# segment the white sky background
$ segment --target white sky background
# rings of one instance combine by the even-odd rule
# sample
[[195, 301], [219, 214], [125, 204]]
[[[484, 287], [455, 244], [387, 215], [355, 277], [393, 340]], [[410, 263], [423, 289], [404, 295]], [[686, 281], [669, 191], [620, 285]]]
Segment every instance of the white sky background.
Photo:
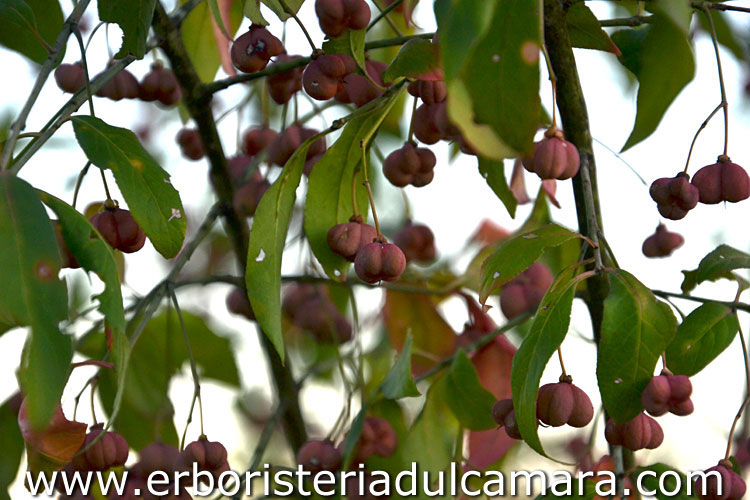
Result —
[[[714, 206], [700, 205], [681, 221], [668, 221], [667, 227], [682, 234], [687, 242], [669, 259], [647, 260], [641, 253], [641, 244], [661, 220], [647, 189], [621, 160], [595, 143], [605, 233], [621, 265], [651, 287], [679, 292], [683, 269], [691, 269], [721, 241], [747, 252], [750, 202]], [[693, 379], [695, 411], [690, 417], [660, 417], [666, 438], [661, 448], [636, 454], [642, 463], [665, 461], [684, 470], [702, 469], [713, 465], [724, 455], [725, 437], [744, 392], [744, 380], [738, 340], [714, 363]], [[475, 158], [462, 156], [449, 165], [447, 144], [430, 146], [438, 157], [435, 179], [427, 188], [407, 188], [415, 220], [433, 227], [441, 256], [457, 255], [482, 219], [488, 218], [507, 228], [518, 228], [530, 210], [530, 205], [520, 207], [514, 221], [478, 173]], [[695, 38], [697, 77], [676, 99], [654, 135], [621, 156], [650, 183], [657, 177], [672, 176], [683, 168], [687, 151], [696, 129], [720, 100], [715, 60], [710, 38], [701, 32]], [[204, 213], [212, 198], [207, 189], [207, 161], [191, 162], [183, 159], [173, 138], [181, 126], [176, 111], [155, 111], [152, 105], [136, 101], [113, 102], [96, 98], [96, 114], [115, 126], [132, 127], [156, 119], [150, 150], [155, 150], [182, 196], [188, 215]], [[635, 94], [625, 90], [625, 78], [613, 55], [578, 49], [576, 55], [595, 139], [618, 151], [630, 133], [635, 115]], [[183, 308], [210, 313], [215, 331], [231, 336], [246, 388], [270, 394], [269, 383], [253, 328], [246, 321], [229, 316], [224, 305], [227, 286], [216, 286], [180, 293]], [[72, 181], [86, 160], [76, 144], [69, 123], [22, 169], [21, 176], [40, 188], [72, 200]], [[207, 432], [211, 440], [220, 440], [229, 448], [232, 468], [244, 471], [257, 439], [233, 412], [233, 391], [204, 382], [203, 396]], [[730, 108], [730, 157], [739, 165], [750, 166], [750, 115], [742, 92], [746, 73], [728, 51], [721, 51]], [[19, 111], [35, 78], [35, 69], [19, 55], [3, 49], [0, 53], [0, 67], [4, 68], [2, 111]], [[165, 275], [166, 264], [149, 243], [142, 251], [127, 256], [127, 287], [143, 295]], [[571, 333], [564, 344], [566, 365], [597, 406], [594, 348]], [[340, 411], [341, 397], [334, 391], [307, 385], [303, 405], [307, 417], [327, 431]], [[15, 374], [25, 333], [14, 331], [0, 337], [0, 402], [16, 390]], [[722, 119], [717, 116], [698, 138], [691, 163], [691, 174], [704, 165], [715, 162], [723, 141]], [[38, 130], [67, 99], [50, 78], [29, 118], [26, 131]], [[182, 432], [193, 388], [187, 367], [171, 386], [178, 432]], [[563, 209], [551, 209], [556, 220], [575, 229], [576, 221], [571, 182], [561, 182], [556, 193]], [[106, 64], [105, 31], [100, 28], [87, 54], [91, 72], [96, 75]], [[93, 168], [80, 191], [79, 208], [104, 197], [97, 172]], [[74, 373], [63, 400], [67, 413], [71, 417], [73, 398], [93, 372], [85, 368]], [[726, 282], [701, 286], [694, 294], [732, 301], [736, 290]], [[290, 54], [308, 54], [310, 48], [293, 22], [287, 26], [287, 49]], [[324, 40], [314, 17], [313, 0], [307, 0], [300, 14], [317, 45]], [[575, 302], [571, 331], [590, 336], [589, 318], [582, 303]], [[435, 23], [429, 0], [423, 0], [416, 9], [416, 22], [426, 31], [434, 31]], [[227, 154], [235, 153], [236, 114], [220, 122]], [[448, 321], [458, 329], [465, 320], [466, 311], [459, 301], [449, 301], [444, 308]], [[522, 452], [512, 467], [557, 468], [555, 463]], [[360, 311], [377, 311], [381, 298], [377, 291], [358, 294]], [[233, 105], [241, 94], [238, 88], [222, 92], [218, 101], [221, 110]], [[544, 430], [541, 435], [549, 447], [570, 432], [567, 428], [561, 431]], [[392, 215], [397, 217], [402, 207], [396, 189], [387, 185]], [[588, 2], [600, 18], [611, 17], [609, 2]], [[128, 67], [139, 79], [148, 71], [150, 57]], [[80, 59], [77, 46], [71, 38], [65, 63]], [[113, 51], [119, 47], [119, 29], [113, 25], [108, 32]], [[299, 271], [296, 258], [288, 258], [283, 265], [285, 274]], [[558, 366], [553, 359], [543, 383], [557, 378]], [[547, 79], [542, 75], [542, 96], [547, 109], [550, 105]], [[747, 27], [750, 19], [734, 12], [732, 21]], [[17, 483], [12, 497], [25, 498], [29, 494]], [[88, 404], [79, 407], [79, 421], [89, 419]], [[538, 180], [526, 177], [530, 195], [536, 192]], [[189, 231], [198, 227], [200, 216], [189, 218]], [[382, 201], [378, 208], [387, 219], [390, 206]], [[596, 451], [604, 454], [607, 447], [602, 435]], [[299, 100], [302, 115], [310, 108], [305, 98]], [[281, 37], [281, 24], [277, 20], [270, 29]], [[748, 330], [747, 314], [739, 315], [743, 329]], [[188, 439], [197, 437], [198, 429], [194, 423]], [[492, 313], [499, 323], [503, 323], [497, 308]], [[680, 303], [686, 314], [694, 305]], [[321, 127], [321, 121], [315, 118], [310, 126]], [[72, 3], [62, 2], [67, 15]], [[245, 113], [242, 130], [250, 125]], [[395, 146], [385, 145], [386, 154]], [[117, 188], [109, 176], [111, 190]]]

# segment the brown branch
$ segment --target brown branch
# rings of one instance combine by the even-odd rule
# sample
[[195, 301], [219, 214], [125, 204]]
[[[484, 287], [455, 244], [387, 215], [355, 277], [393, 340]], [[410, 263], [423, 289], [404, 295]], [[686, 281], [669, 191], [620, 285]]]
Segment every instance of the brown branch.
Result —
[[[211, 108], [211, 94], [200, 80], [184, 46], [179, 28], [165, 11], [161, 2], [157, 2], [154, 14], [153, 25], [154, 31], [163, 41], [161, 47], [170, 61], [173, 70], [183, 90], [183, 102], [198, 128], [210, 166], [209, 177], [214, 191], [222, 206], [222, 216], [226, 231], [232, 241], [241, 274], [245, 274], [249, 232], [246, 222], [237, 215], [232, 206], [235, 186], [230, 175], [226, 159]], [[260, 342], [268, 359], [279, 399], [288, 403], [283, 418], [287, 438], [291, 446], [296, 452], [306, 440], [306, 430], [299, 404], [298, 390], [293, 377], [289, 360], [285, 366], [265, 334], [260, 333]]]
[[[565, 135], [578, 148], [581, 159], [581, 167], [578, 174], [573, 178], [573, 187], [579, 228], [579, 232], [597, 242], [601, 228], [601, 213], [598, 195], [595, 158], [593, 153], [592, 140], [587, 109], [567, 28], [566, 17], [567, 13], [561, 0], [544, 0], [544, 36], [553, 69], [557, 78], [557, 101]], [[591, 317], [593, 334], [597, 347], [600, 340], [605, 300], [609, 292], [609, 282], [606, 274], [597, 274], [587, 281], [588, 294], [585, 300]], [[610, 453], [615, 460], [615, 470], [619, 478], [633, 460], [632, 454], [618, 446], [610, 446]], [[589, 247], [585, 257], [593, 256], [596, 250]], [[621, 479], [618, 483], [618, 492], [622, 486]]]

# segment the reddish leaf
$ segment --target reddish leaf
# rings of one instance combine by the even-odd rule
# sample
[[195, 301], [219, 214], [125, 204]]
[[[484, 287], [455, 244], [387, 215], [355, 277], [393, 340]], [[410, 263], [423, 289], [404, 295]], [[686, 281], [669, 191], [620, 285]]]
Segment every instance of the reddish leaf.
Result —
[[550, 179], [542, 181], [542, 189], [552, 204], [557, 208], [561, 208], [560, 204], [556, 198], [556, 193], [557, 183], [555, 179]]
[[516, 158], [511, 176], [510, 189], [517, 201], [519, 205], [528, 204], [530, 200], [525, 184], [525, 170], [520, 159]]
[[[517, 349], [503, 336], [497, 338], [474, 355], [472, 359], [482, 385], [498, 399], [511, 398], [510, 375], [513, 356]], [[493, 430], [473, 432], [469, 433], [469, 462], [478, 469], [483, 469], [501, 459], [516, 442], [516, 441], [509, 437], [503, 429], [493, 429]]]
[[470, 239], [470, 241], [485, 246], [491, 245], [503, 240], [512, 234], [507, 230], [488, 219], [485, 219], [481, 221], [479, 226]]
[[[221, 62], [222, 67], [227, 74], [231, 76], [235, 75], [236, 71], [231, 60], [230, 51], [230, 45], [231, 41], [213, 17], [211, 18], [213, 33], [216, 43]], [[229, 29], [230, 23], [230, 10], [234, 0], [217, 0], [217, 2], [223, 25]]]
[[56, 409], [48, 426], [42, 430], [36, 430], [32, 428], [28, 419], [25, 399], [20, 408], [18, 416], [18, 422], [20, 430], [26, 445], [28, 469], [35, 478], [40, 473], [48, 473], [60, 469], [68, 463], [84, 443], [87, 428], [86, 424], [68, 420], [59, 405]]
[[412, 372], [417, 375], [423, 373], [428, 370], [440, 360], [451, 355], [454, 349], [455, 332], [439, 313], [430, 296], [411, 293], [398, 292], [389, 290], [386, 294], [385, 305], [383, 309], [384, 323], [392, 345], [400, 351], [404, 344], [408, 332], [413, 337], [412, 356]]

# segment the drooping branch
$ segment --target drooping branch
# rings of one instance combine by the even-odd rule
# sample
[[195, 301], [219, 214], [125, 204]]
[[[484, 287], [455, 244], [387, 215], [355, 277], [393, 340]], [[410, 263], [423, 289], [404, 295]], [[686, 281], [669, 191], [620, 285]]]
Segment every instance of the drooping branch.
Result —
[[[190, 115], [196, 123], [210, 164], [209, 177], [214, 191], [222, 206], [222, 216], [226, 231], [232, 241], [241, 275], [245, 274], [248, 239], [248, 226], [237, 214], [232, 207], [235, 186], [232, 180], [210, 105], [212, 97], [200, 80], [184, 46], [179, 28], [166, 12], [161, 2], [157, 2], [154, 14], [153, 27], [155, 32], [162, 40], [161, 47], [170, 61], [173, 70], [183, 90], [183, 102]], [[292, 448], [296, 451], [306, 440], [306, 432], [303, 417], [299, 406], [298, 389], [294, 380], [289, 362], [285, 366], [267, 337], [261, 332], [260, 341], [270, 365], [274, 384], [280, 399], [285, 399], [287, 406], [283, 418], [287, 438]]]

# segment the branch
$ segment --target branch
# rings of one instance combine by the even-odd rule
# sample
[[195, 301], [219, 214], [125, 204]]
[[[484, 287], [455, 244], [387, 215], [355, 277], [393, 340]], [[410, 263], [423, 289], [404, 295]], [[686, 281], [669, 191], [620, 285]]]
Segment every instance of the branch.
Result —
[[720, 301], [712, 299], [690, 295], [682, 293], [677, 293], [659, 290], [652, 290], [652, 293], [657, 296], [664, 298], [675, 298], [701, 303], [715, 303], [724, 305], [732, 309], [741, 310], [746, 312], [750, 312], [750, 304], [730, 301]]
[[[153, 23], [154, 32], [163, 40], [161, 47], [170, 61], [173, 70], [184, 91], [183, 102], [189, 113], [197, 125], [210, 165], [209, 175], [213, 189], [223, 208], [222, 213], [226, 231], [232, 241], [241, 274], [245, 274], [248, 243], [248, 228], [246, 222], [239, 217], [232, 207], [234, 187], [211, 108], [211, 93], [207, 92], [199, 78], [184, 46], [179, 28], [169, 16], [160, 2], [156, 2]], [[289, 361], [285, 366], [266, 335], [260, 332], [260, 343], [269, 361], [275, 386], [280, 400], [288, 397], [288, 407], [284, 413], [283, 418], [287, 438], [295, 453], [306, 440], [306, 431], [299, 404], [298, 391], [294, 380]]]
[[13, 150], [20, 133], [25, 128], [27, 118], [49, 75], [59, 62], [62, 52], [73, 29], [78, 23], [91, 0], [80, 0], [64, 24], [40, 71], [24, 106], [19, 115], [11, 126], [7, 140], [0, 157], [0, 171], [8, 168]]
[[[557, 78], [557, 102], [566, 138], [575, 144], [579, 151], [581, 160], [581, 167], [578, 174], [573, 178], [573, 187], [579, 228], [579, 232], [598, 242], [601, 226], [601, 215], [599, 203], [596, 176], [596, 167], [586, 103], [580, 82], [576, 63], [567, 28], [566, 13], [561, 0], [544, 0], [544, 29], [545, 41], [553, 69]], [[593, 334], [597, 347], [600, 339], [605, 300], [609, 292], [609, 284], [607, 276], [600, 273], [588, 279], [587, 284], [589, 293], [586, 302], [591, 318]], [[632, 454], [621, 447], [610, 445], [610, 454], [615, 460], [615, 473], [620, 479], [626, 468], [624, 462], [632, 462]], [[589, 246], [586, 252], [586, 257], [597, 256], [596, 269], [601, 270], [602, 261], [599, 248], [593, 249]], [[617, 479], [618, 492], [622, 491], [622, 480]]]
[[602, 27], [635, 27], [651, 23], [653, 16], [645, 16], [635, 15], [635, 16], [624, 18], [618, 18], [606, 20], [600, 20], [599, 22]]

